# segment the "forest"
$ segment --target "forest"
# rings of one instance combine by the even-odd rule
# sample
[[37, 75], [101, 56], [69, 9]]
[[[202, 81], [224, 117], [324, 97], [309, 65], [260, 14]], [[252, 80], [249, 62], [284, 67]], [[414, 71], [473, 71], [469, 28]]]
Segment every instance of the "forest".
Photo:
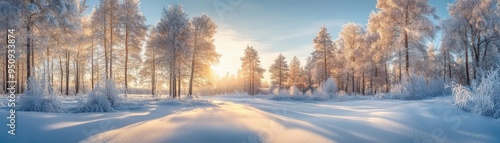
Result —
[[[339, 33], [331, 33], [325, 25], [317, 25], [314, 37], [309, 37], [313, 46], [306, 52], [311, 54], [302, 62], [296, 55], [278, 54], [274, 61], [265, 61], [259, 57], [262, 53], [250, 43], [245, 47], [233, 47], [240, 50], [238, 62], [238, 72], [222, 75], [214, 71], [214, 66], [220, 63], [222, 55], [214, 42], [226, 39], [216, 39], [219, 25], [208, 13], [188, 13], [182, 3], [169, 3], [162, 11], [160, 20], [153, 25], [146, 24], [148, 19], [141, 11], [141, 2], [137, 0], [99, 0], [98, 5], [88, 5], [87, 0], [0, 0], [0, 37], [7, 37], [0, 42], [0, 76], [0, 93], [4, 94], [1, 105], [6, 107], [8, 98], [16, 100], [17, 110], [24, 111], [65, 113], [98, 112], [120, 112], [136, 108], [149, 108], [150, 104], [172, 104], [184, 106], [202, 106], [228, 101], [240, 103], [239, 98], [246, 99], [267, 111], [273, 110], [257, 99], [269, 99], [279, 105], [289, 102], [305, 105], [301, 101], [319, 102], [338, 107], [337, 102], [356, 100], [376, 100], [381, 103], [390, 100], [409, 100], [418, 104], [426, 104], [418, 101], [449, 97], [451, 104], [463, 112], [471, 112], [496, 119], [500, 117], [500, 2], [496, 0], [457, 0], [447, 5], [448, 17], [442, 18], [437, 15], [437, 9], [426, 0], [377, 0], [376, 9], [367, 15], [367, 24], [348, 22], [342, 25]], [[261, 142], [282, 142], [287, 140], [271, 140], [258, 136]], [[66, 141], [80, 141], [88, 138], [75, 138]], [[263, 67], [263, 62], [271, 63], [271, 67]], [[492, 140], [479, 140], [489, 142], [499, 138], [497, 134]], [[100, 138], [86, 142], [104, 141]], [[166, 142], [157, 139], [150, 142]], [[264, 73], [269, 73], [270, 77], [266, 78]], [[335, 137], [325, 136], [330, 139]]]

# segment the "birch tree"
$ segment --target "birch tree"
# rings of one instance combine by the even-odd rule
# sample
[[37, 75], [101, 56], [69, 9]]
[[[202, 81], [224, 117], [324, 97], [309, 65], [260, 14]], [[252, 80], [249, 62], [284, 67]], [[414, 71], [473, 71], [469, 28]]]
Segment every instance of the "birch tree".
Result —
[[206, 14], [202, 14], [202, 16], [198, 17], [193, 17], [191, 21], [192, 25], [191, 32], [192, 30], [192, 44], [191, 51], [189, 83], [188, 95], [193, 95], [193, 86], [196, 82], [198, 85], [207, 85], [213, 80], [212, 77], [211, 65], [218, 63], [220, 55], [217, 53], [216, 48], [214, 42], [214, 37], [216, 33], [217, 26], [213, 20]]
[[402, 44], [402, 48], [404, 48], [405, 60], [405, 70], [407, 75], [409, 75], [410, 67], [410, 50], [424, 52], [421, 54], [425, 54], [425, 45], [422, 43], [427, 39], [431, 39], [435, 37], [436, 29], [435, 25], [432, 20], [438, 18], [436, 14], [436, 9], [428, 4], [428, 0], [378, 0], [376, 6], [378, 10], [381, 14], [382, 20], [386, 26], [392, 27], [391, 31], [396, 33], [392, 35], [400, 39]]
[[120, 7], [121, 12], [120, 15], [120, 21], [124, 34], [125, 57], [124, 70], [124, 78], [125, 94], [129, 93], [128, 92], [129, 75], [129, 56], [133, 59], [132, 63], [136, 63], [135, 65], [141, 61], [141, 48], [146, 35], [147, 28], [145, 24], [145, 18], [139, 10], [139, 1], [135, 0], [124, 0]]

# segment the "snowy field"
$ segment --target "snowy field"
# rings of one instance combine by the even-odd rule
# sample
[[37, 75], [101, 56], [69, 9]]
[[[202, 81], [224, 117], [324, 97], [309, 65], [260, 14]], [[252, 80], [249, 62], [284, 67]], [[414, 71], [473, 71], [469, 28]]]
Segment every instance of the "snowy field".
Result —
[[[17, 119], [16, 136], [12, 136], [6, 133], [8, 129], [4, 127], [5, 133], [0, 134], [1, 142], [49, 142], [53, 143], [62, 142], [206, 142], [500, 142], [500, 120], [465, 112], [453, 105], [451, 96], [416, 101], [382, 100], [367, 98], [347, 98], [343, 101], [274, 101], [262, 96], [258, 97], [230, 96], [205, 97], [201, 100], [196, 101], [174, 102], [157, 101], [145, 96], [131, 96], [132, 106], [108, 113], [53, 113], [31, 112], [17, 112]], [[76, 104], [75, 98], [65, 98], [63, 103], [69, 109]], [[1, 107], [0, 116], [7, 117], [8, 115], [5, 105]]]

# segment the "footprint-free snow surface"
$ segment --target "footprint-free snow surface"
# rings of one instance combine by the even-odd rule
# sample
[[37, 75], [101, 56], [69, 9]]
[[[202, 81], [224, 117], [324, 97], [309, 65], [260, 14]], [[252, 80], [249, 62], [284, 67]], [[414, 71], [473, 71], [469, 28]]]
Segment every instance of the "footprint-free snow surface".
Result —
[[[275, 142], [279, 143], [310, 142], [318, 143], [323, 142], [500, 142], [500, 120], [477, 115], [463, 111], [451, 104], [451, 96], [425, 100], [411, 101], [389, 100], [355, 100], [339, 102], [333, 101], [312, 102], [292, 101], [275, 101], [264, 98], [243, 98], [214, 97], [206, 99], [212, 100], [212, 105], [195, 106], [175, 105], [147, 104], [143, 108], [122, 110], [109, 113], [53, 113], [17, 112], [17, 119], [16, 136], [7, 135], [8, 128], [4, 126], [4, 133], [0, 134], [1, 142], [15, 143], [20, 142], [89, 142], [93, 143], [104, 142], [131, 143], [146, 142], [191, 143], [202, 142], [227, 143], [254, 142]], [[0, 116], [7, 117], [7, 110], [1, 110]]]

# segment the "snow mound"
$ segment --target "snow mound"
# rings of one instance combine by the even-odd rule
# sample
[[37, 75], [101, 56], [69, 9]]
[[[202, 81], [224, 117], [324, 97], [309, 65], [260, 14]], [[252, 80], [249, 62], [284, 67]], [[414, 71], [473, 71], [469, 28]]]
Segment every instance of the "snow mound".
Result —
[[76, 112], [110, 112], [115, 111], [114, 109], [122, 106], [121, 101], [122, 103], [122, 98], [120, 97], [117, 89], [113, 81], [111, 80], [106, 80], [105, 79], [104, 84], [100, 83], [97, 84], [94, 91], [90, 92], [88, 96], [83, 96], [83, 100], [82, 98], [79, 99]]
[[30, 88], [25, 92], [25, 94], [20, 96], [19, 99], [17, 110], [22, 111], [48, 112], [57, 113], [63, 113], [67, 111], [65, 110], [64, 110], [63, 106], [60, 100], [57, 96], [53, 95], [49, 95], [47, 90], [42, 86], [42, 82], [34, 79], [30, 77], [28, 81], [28, 84]]
[[488, 72], [479, 79], [473, 81], [472, 85], [470, 88], [457, 84], [453, 85], [453, 94], [456, 105], [466, 111], [472, 112], [486, 116], [490, 116], [496, 118], [500, 118], [500, 80], [499, 69], [493, 70]]
[[445, 82], [444, 80], [440, 79], [432, 79], [426, 80], [424, 76], [418, 75], [413, 75], [408, 78], [404, 78], [401, 83], [397, 84], [393, 86], [390, 93], [381, 95], [382, 98], [392, 99], [409, 100], [418, 100], [427, 98], [432, 97], [440, 96], [446, 93]]

